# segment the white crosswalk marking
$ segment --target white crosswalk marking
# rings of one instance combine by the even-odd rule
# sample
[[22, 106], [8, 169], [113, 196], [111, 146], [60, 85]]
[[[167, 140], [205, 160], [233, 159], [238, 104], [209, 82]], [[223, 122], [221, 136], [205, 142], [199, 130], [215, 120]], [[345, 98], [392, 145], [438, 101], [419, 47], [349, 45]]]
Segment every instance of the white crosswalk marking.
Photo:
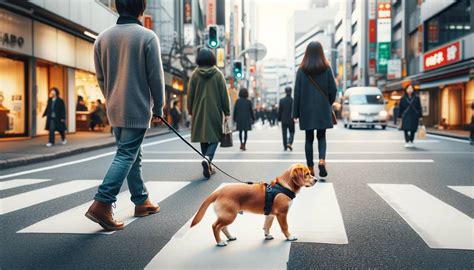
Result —
[[11, 180], [0, 182], [0, 189], [1, 191], [18, 187], [36, 184], [39, 183], [48, 182], [46, 181], [51, 181], [51, 179], [13, 179]]
[[[104, 231], [99, 225], [87, 219], [84, 215], [92, 201], [56, 215], [43, 220], [24, 229], [19, 231], [18, 233], [53, 233], [76, 234], [112, 234], [113, 232]], [[150, 193], [150, 199], [155, 202], [159, 202], [162, 201], [187, 185], [190, 182], [147, 182], [146, 185]], [[129, 191], [124, 191], [117, 196], [116, 209], [114, 209], [114, 218], [124, 221], [126, 226], [137, 219], [133, 217], [134, 211], [134, 206], [130, 199], [130, 195]]]
[[[216, 247], [211, 227], [215, 220], [215, 215], [211, 204], [203, 219], [196, 227], [189, 229], [191, 219], [178, 231], [161, 251], [147, 265], [146, 269], [274, 269], [286, 269], [286, 263], [289, 257], [290, 243], [286, 241], [280, 231], [276, 220], [271, 232], [276, 238], [271, 241], [264, 241], [262, 228], [265, 216], [246, 213], [239, 215], [235, 221], [228, 229], [238, 238], [236, 242], [230, 242], [228, 246], [224, 248]], [[316, 242], [338, 244], [347, 244], [348, 242], [342, 218], [332, 183], [318, 183], [315, 187], [302, 190], [297, 196], [290, 209], [288, 220], [291, 232], [302, 242]], [[311, 215], [308, 215], [308, 209], [311, 209]], [[320, 205], [325, 207], [312, 207]]]
[[450, 188], [460, 193], [473, 199], [474, 199], [474, 186], [447, 186]]
[[47, 201], [51, 200], [68, 195], [91, 188], [98, 185], [103, 181], [93, 180], [77, 180], [73, 181], [67, 182], [43, 188], [28, 192], [23, 193], [6, 198], [0, 199], [1, 215], [11, 212], [38, 204]]
[[393, 208], [417, 233], [427, 244], [431, 248], [456, 249], [461, 249], [474, 250], [474, 220], [465, 214], [417, 187], [409, 184], [369, 184], [369, 186]]
[[[325, 161], [328, 163], [392, 163], [434, 163], [434, 159], [329, 159]], [[217, 164], [220, 163], [290, 163], [306, 163], [306, 160], [300, 159], [216, 159], [212, 161]], [[141, 162], [146, 163], [196, 163], [201, 161], [201, 159], [145, 159]]]

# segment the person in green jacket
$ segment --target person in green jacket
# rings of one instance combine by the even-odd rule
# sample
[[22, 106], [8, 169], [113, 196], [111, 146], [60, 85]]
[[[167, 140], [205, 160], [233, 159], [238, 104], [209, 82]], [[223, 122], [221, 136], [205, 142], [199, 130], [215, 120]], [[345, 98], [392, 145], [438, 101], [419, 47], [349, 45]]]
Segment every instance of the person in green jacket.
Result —
[[[230, 104], [229, 97], [224, 76], [220, 70], [216, 67], [216, 58], [214, 53], [206, 48], [202, 48], [198, 54], [196, 61], [197, 67], [191, 76], [188, 89], [188, 113], [192, 116], [191, 141], [200, 143], [202, 154], [212, 161], [223, 132], [223, 119], [228, 120], [230, 115]], [[207, 179], [216, 172], [207, 161], [202, 160], [203, 174]]]

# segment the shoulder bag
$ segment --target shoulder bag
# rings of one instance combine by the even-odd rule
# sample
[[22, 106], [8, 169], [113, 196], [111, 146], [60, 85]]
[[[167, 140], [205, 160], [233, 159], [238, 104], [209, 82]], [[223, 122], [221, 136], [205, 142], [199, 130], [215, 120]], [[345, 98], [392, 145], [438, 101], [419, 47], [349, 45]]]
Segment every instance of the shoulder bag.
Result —
[[223, 129], [223, 133], [221, 137], [220, 146], [224, 148], [232, 147], [233, 145], [233, 135], [232, 131], [229, 126], [229, 124], [227, 120], [224, 121]]
[[319, 84], [310, 76], [306, 74], [306, 75], [309, 79], [311, 82], [320, 93], [324, 96], [328, 103], [331, 109], [331, 115], [332, 123], [335, 125], [337, 125], [337, 118], [335, 113], [332, 107], [332, 103], [331, 105], [330, 102], [328, 95], [324, 92]]

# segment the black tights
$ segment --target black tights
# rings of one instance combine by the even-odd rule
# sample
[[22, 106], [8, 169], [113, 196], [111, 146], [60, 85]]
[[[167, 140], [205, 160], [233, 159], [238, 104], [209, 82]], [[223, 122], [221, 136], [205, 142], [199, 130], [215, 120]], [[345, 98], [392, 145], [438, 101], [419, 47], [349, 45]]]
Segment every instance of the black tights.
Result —
[[405, 130], [404, 133], [405, 137], [405, 141], [408, 143], [409, 142], [413, 142], [414, 140], [415, 132], [413, 131], [409, 131]]
[[[248, 131], [246, 130], [241, 130], [239, 131], [239, 135], [240, 143], [242, 144], [246, 144], [248, 136]], [[243, 135], [245, 136], [242, 136]]]
[[[314, 131], [315, 130], [306, 130], [305, 133], [306, 133], [305, 148], [305, 152], [307, 163], [308, 166], [312, 167], [314, 166], [313, 153]], [[323, 130], [317, 130], [318, 149], [319, 155], [319, 160], [323, 159], [323, 161], [326, 157], [326, 131], [325, 129]]]

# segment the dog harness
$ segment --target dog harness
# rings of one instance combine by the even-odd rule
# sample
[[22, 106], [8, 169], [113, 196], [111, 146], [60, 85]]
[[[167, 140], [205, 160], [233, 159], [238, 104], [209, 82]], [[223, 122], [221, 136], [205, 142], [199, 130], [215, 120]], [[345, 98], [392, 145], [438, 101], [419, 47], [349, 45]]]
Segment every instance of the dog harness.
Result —
[[280, 193], [282, 193], [289, 197], [289, 198], [293, 200], [296, 196], [294, 192], [284, 187], [280, 184], [277, 182], [274, 186], [265, 183], [265, 200], [264, 213], [265, 215], [269, 215], [272, 209], [273, 203], [276, 196]]

